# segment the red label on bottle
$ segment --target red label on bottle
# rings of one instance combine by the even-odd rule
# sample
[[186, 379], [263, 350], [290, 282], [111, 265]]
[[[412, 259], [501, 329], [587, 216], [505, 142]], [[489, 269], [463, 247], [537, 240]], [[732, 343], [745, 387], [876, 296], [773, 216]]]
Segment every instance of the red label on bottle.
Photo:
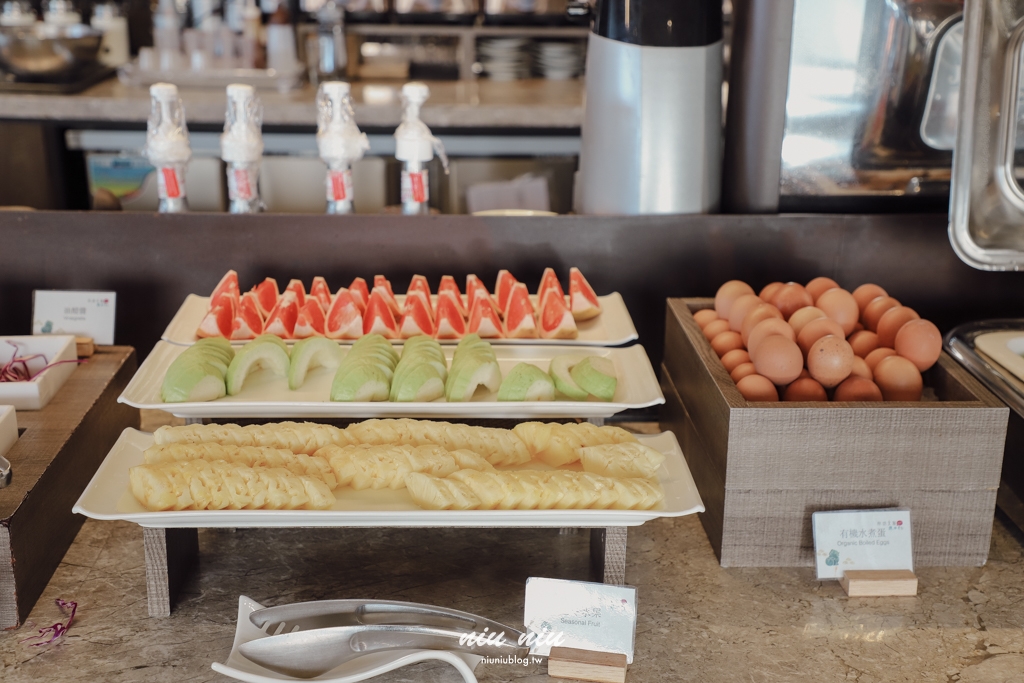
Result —
[[343, 171], [330, 171], [329, 174], [333, 199], [335, 201], [342, 201], [348, 199], [348, 196], [346, 191], [345, 172]]
[[181, 197], [181, 191], [177, 176], [174, 168], [169, 167], [165, 167], [160, 169], [162, 177], [166, 198], [171, 199], [176, 199]]
[[249, 200], [253, 197], [250, 181], [249, 174], [246, 169], [235, 169], [233, 172], [235, 190], [233, 199]]
[[419, 203], [422, 203], [426, 201], [426, 195], [424, 179], [422, 172], [414, 172], [409, 174], [410, 176], [410, 180], [412, 200]]

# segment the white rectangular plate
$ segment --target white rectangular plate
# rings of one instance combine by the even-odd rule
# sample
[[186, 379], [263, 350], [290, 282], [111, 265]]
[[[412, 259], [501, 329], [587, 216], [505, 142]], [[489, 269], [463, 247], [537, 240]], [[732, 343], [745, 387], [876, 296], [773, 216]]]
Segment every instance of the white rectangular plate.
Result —
[[979, 335], [974, 341], [975, 348], [989, 357], [1020, 380], [1024, 382], [1024, 330], [1008, 330]]
[[[614, 292], [608, 295], [598, 297], [602, 310], [601, 314], [588, 321], [577, 322], [579, 333], [578, 339], [562, 340], [515, 339], [499, 339], [487, 340], [496, 345], [527, 345], [541, 343], [550, 345], [603, 346], [619, 346], [638, 339], [638, 335], [621, 295]], [[190, 345], [197, 341], [196, 332], [209, 308], [209, 297], [189, 294], [163, 333], [162, 340], [179, 345]], [[438, 340], [443, 344], [457, 344], [458, 340]], [[403, 305], [405, 295], [396, 295], [399, 305]], [[535, 306], [537, 296], [531, 296]], [[244, 341], [232, 342], [241, 346]], [[289, 342], [297, 340], [284, 340]]]
[[130, 521], [148, 527], [176, 528], [221, 527], [570, 527], [636, 526], [654, 518], [682, 516], [705, 510], [677, 440], [671, 431], [655, 435], [638, 435], [639, 441], [667, 455], [657, 475], [666, 494], [662, 510], [493, 510], [457, 511], [424, 510], [416, 506], [406, 490], [354, 490], [346, 488], [335, 490], [337, 501], [332, 510], [238, 510], [149, 512], [135, 499], [129, 488], [129, 468], [143, 463], [143, 451], [153, 444], [153, 435], [129, 428], [124, 430], [72, 510], [93, 519]]
[[[118, 400], [136, 408], [164, 410], [182, 418], [265, 418], [448, 417], [457, 416], [465, 418], [608, 417], [627, 409], [647, 407], [664, 403], [664, 397], [649, 359], [641, 344], [623, 348], [530, 346], [494, 347], [503, 377], [519, 362], [531, 362], [547, 372], [552, 357], [562, 354], [597, 355], [607, 357], [614, 363], [618, 378], [617, 388], [612, 402], [558, 400], [554, 401], [498, 402], [494, 393], [478, 394], [474, 401], [451, 403], [443, 401], [411, 403], [383, 402], [330, 402], [329, 397], [335, 369], [318, 368], [311, 371], [302, 387], [295, 391], [289, 390], [286, 378], [261, 369], [249, 376], [239, 394], [207, 402], [165, 403], [161, 400], [161, 387], [168, 367], [187, 347], [161, 342], [157, 343]], [[449, 364], [455, 347], [444, 347]]]
[[[39, 410], [46, 406], [71, 375], [76, 367], [76, 363], [62, 363], [45, 371], [26, 382], [0, 382], [0, 404], [11, 405], [18, 410]], [[77, 348], [74, 335], [39, 335], [37, 336], [8, 336], [0, 337], [0, 365], [9, 362], [16, 352], [19, 357], [41, 354], [46, 358], [35, 359], [27, 364], [32, 372], [37, 372], [51, 362], [77, 360]], [[17, 345], [16, 350], [7, 341]]]

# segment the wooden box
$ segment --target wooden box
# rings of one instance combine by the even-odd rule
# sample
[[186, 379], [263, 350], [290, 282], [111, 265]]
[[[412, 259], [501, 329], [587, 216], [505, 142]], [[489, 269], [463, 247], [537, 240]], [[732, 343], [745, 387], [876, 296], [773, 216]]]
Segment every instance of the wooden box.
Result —
[[809, 566], [813, 564], [811, 517], [813, 511], [858, 508], [908, 507], [912, 513], [915, 566], [980, 566], [987, 560], [1009, 410], [945, 353], [924, 378], [939, 400], [914, 403], [749, 403], [743, 398], [691, 314], [714, 305], [712, 299], [668, 299], [662, 381], [666, 399], [661, 426], [675, 431], [706, 507], [700, 518], [722, 566]]
[[18, 413], [21, 435], [6, 456], [13, 468], [10, 486], [0, 489], [0, 629], [14, 628], [24, 621], [83, 524], [84, 517], [72, 513], [72, 507], [125, 427], [139, 427], [139, 411], [116, 401], [137, 368], [134, 349], [127, 347], [101, 347], [95, 355], [77, 367], [49, 404], [40, 410]]

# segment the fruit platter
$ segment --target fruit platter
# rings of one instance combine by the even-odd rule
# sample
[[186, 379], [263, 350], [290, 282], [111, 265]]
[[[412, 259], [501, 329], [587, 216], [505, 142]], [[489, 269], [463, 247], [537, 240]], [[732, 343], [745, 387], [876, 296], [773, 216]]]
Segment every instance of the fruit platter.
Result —
[[676, 438], [669, 432], [656, 435], [634, 435], [622, 429], [585, 424], [522, 423], [513, 430], [404, 419], [363, 421], [343, 429], [326, 425], [290, 422], [249, 425], [190, 425], [162, 428], [154, 434], [125, 429], [74, 507], [74, 512], [97, 519], [119, 519], [150, 527], [389, 526], [633, 526], [658, 517], [687, 515], [704, 509]]
[[348, 346], [324, 337], [309, 337], [290, 346], [274, 335], [263, 335], [239, 348], [222, 338], [206, 338], [186, 347], [159, 341], [118, 400], [140, 409], [159, 409], [185, 418], [284, 418], [305, 417], [460, 416], [468, 418], [608, 417], [624, 410], [661, 404], [665, 400], [648, 357], [642, 345], [619, 348], [576, 346], [496, 346], [474, 334], [465, 336], [455, 348], [421, 334], [400, 346], [376, 334], [367, 335]]
[[188, 346], [203, 338], [222, 338], [237, 346], [269, 333], [288, 343], [317, 336], [349, 342], [373, 333], [398, 342], [417, 336], [430, 336], [444, 343], [454, 343], [471, 333], [497, 344], [532, 344], [540, 340], [553, 345], [617, 346], [636, 340], [638, 335], [620, 294], [597, 295], [578, 268], [571, 268], [566, 290], [553, 269], [546, 269], [534, 294], [506, 270], [500, 271], [492, 294], [477, 275], [467, 275], [464, 294], [454, 276], [443, 276], [435, 292], [423, 275], [414, 275], [405, 294], [395, 294], [390, 281], [383, 275], [376, 275], [370, 283], [360, 276], [333, 292], [324, 277], [314, 277], [308, 290], [302, 281], [294, 278], [281, 290], [275, 278], [266, 278], [243, 293], [236, 271], [228, 271], [209, 296], [189, 295], [166, 329], [162, 340]]

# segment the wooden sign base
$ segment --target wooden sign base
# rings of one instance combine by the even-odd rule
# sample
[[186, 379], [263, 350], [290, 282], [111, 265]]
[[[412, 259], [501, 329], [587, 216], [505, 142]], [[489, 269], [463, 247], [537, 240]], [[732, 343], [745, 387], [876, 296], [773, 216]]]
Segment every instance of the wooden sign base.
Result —
[[548, 659], [548, 675], [553, 678], [573, 679], [601, 683], [624, 683], [627, 669], [627, 658], [625, 654], [601, 652], [565, 647], [552, 647]]
[[913, 571], [905, 570], [851, 570], [846, 572], [839, 582], [849, 597], [879, 597], [902, 596], [917, 596], [918, 580]]

